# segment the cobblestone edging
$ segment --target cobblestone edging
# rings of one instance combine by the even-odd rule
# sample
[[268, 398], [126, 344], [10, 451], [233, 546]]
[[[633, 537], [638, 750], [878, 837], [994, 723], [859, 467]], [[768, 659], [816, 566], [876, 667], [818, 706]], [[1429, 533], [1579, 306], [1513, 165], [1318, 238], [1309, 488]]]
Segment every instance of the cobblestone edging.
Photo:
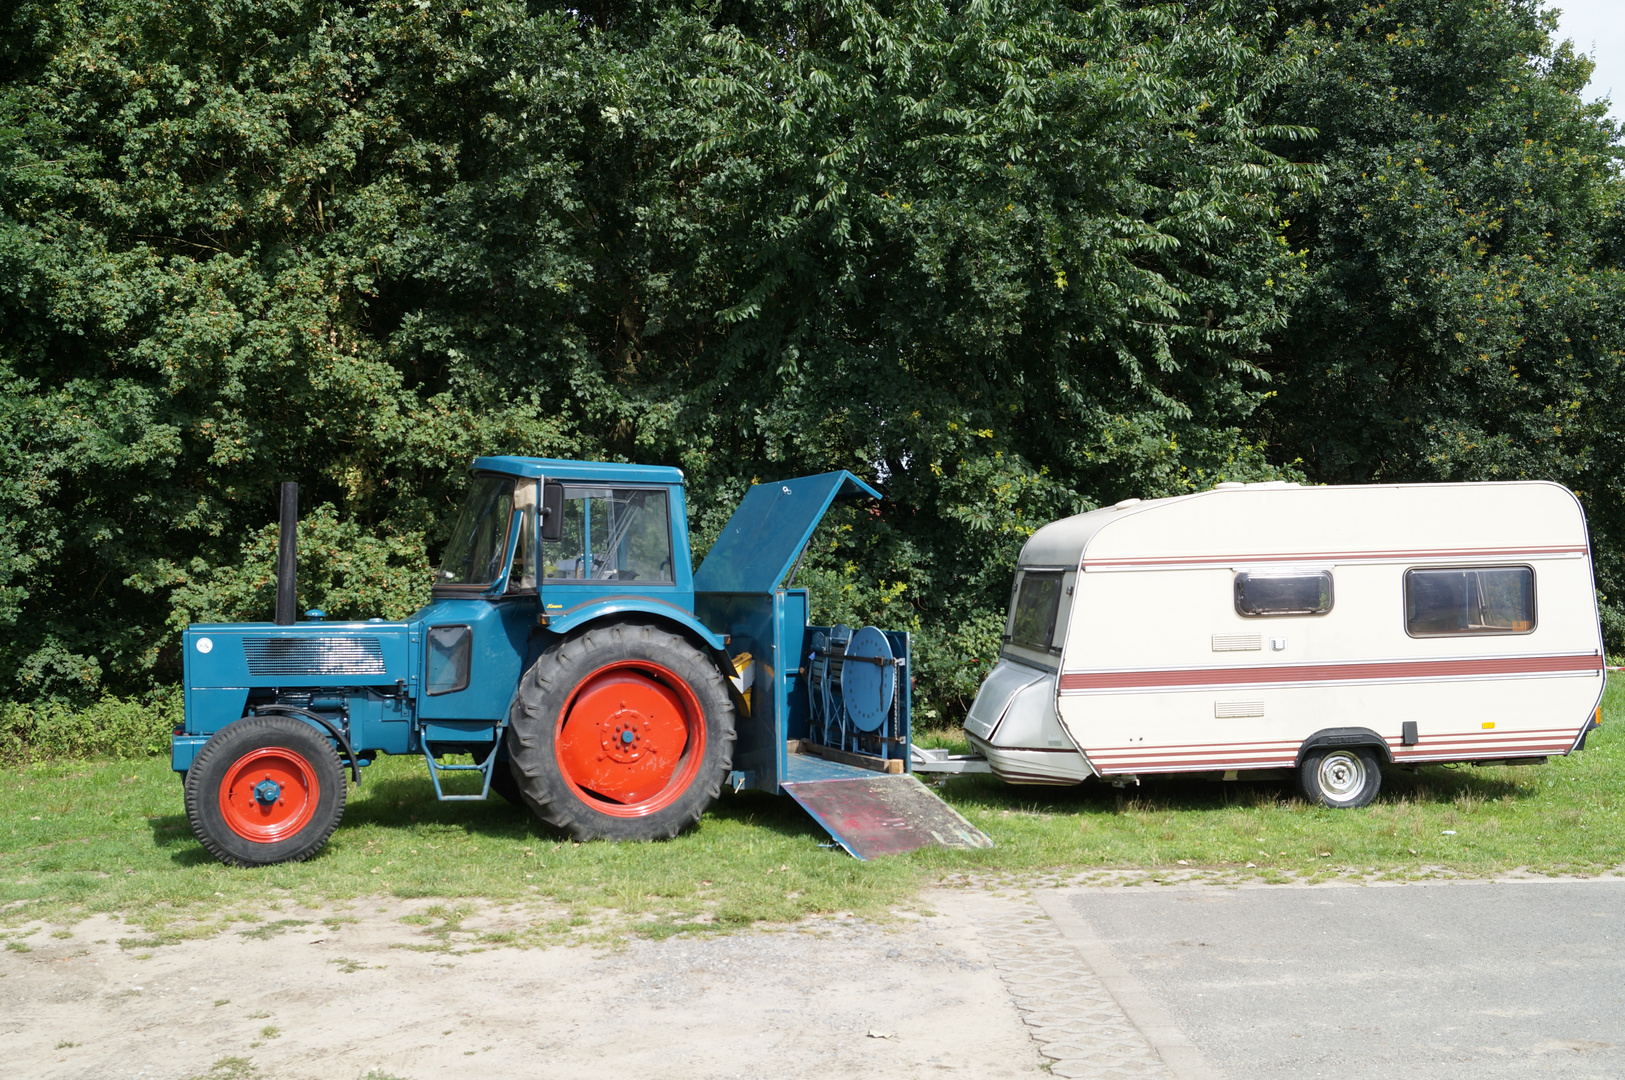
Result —
[[1041, 1054], [1052, 1062], [1050, 1072], [1056, 1076], [1094, 1080], [1178, 1080], [1165, 1061], [1126, 1014], [1104, 982], [1045, 912], [1028, 900], [990, 898], [965, 904], [983, 945], [1009, 991]]

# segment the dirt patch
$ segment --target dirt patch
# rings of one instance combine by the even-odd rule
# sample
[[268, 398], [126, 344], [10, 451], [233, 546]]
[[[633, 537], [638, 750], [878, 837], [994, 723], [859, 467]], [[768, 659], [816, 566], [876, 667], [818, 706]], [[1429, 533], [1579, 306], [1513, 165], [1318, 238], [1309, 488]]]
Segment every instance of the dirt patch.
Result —
[[[88, 918], [61, 939], [43, 927], [0, 954], [0, 1053], [11, 1075], [47, 1078], [137, 1077], [164, 1080], [209, 1076], [274, 1080], [351, 1080], [371, 1074], [414, 1080], [475, 1075], [599, 1079], [607, 1074], [674, 1078], [775, 1077], [1029, 1077], [1040, 1073], [1042, 1059], [954, 895], [926, 896], [932, 915], [879, 925], [851, 918], [825, 918], [790, 927], [713, 937], [530, 949], [461, 947], [422, 915], [427, 904], [367, 903], [342, 911], [298, 911], [200, 939], [154, 946], [120, 947], [132, 929], [109, 918]], [[492, 934], [523, 927], [524, 911], [478, 908], [463, 924]]]

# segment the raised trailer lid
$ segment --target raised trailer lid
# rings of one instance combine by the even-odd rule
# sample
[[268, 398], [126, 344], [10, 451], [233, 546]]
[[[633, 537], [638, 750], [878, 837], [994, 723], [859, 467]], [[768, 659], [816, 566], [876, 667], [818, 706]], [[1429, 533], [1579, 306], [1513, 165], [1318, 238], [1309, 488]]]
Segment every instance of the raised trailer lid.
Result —
[[838, 499], [863, 497], [880, 498], [880, 493], [846, 470], [752, 486], [693, 576], [696, 593], [770, 593], [784, 579], [831, 504]]

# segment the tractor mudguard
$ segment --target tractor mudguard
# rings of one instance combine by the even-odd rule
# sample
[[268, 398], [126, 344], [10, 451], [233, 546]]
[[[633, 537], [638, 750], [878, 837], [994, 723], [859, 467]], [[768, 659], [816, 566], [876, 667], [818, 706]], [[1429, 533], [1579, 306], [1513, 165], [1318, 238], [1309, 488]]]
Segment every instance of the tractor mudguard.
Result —
[[547, 629], [562, 635], [583, 625], [606, 617], [636, 613], [646, 614], [675, 623], [691, 631], [714, 650], [725, 652], [725, 642], [723, 636], [712, 631], [685, 609], [655, 598], [622, 595], [608, 597], [576, 605], [561, 612], [548, 614]]

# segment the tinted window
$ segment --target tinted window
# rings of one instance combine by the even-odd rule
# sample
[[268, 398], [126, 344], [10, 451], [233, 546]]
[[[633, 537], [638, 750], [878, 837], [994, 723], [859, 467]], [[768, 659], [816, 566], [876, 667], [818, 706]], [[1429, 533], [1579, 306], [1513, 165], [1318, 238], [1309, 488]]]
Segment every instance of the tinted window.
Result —
[[1405, 578], [1406, 631], [1415, 636], [1527, 633], [1535, 628], [1534, 571], [1528, 567], [1490, 567], [1467, 569], [1432, 569], [1408, 571]]
[[501, 575], [506, 563], [510, 520], [513, 507], [513, 480], [503, 477], [481, 476], [474, 479], [436, 581], [446, 585], [486, 585], [494, 583]]
[[665, 490], [565, 487], [560, 541], [543, 544], [545, 577], [552, 579], [603, 580], [667, 583], [674, 581], [668, 497]]
[[1027, 572], [1023, 573], [1016, 601], [1011, 628], [1011, 643], [1040, 650], [1048, 650], [1054, 635], [1055, 622], [1061, 593], [1062, 571]]
[[1236, 573], [1234, 581], [1235, 611], [1244, 616], [1320, 615], [1329, 611], [1333, 603], [1333, 585], [1331, 572], [1320, 571], [1311, 573]]

